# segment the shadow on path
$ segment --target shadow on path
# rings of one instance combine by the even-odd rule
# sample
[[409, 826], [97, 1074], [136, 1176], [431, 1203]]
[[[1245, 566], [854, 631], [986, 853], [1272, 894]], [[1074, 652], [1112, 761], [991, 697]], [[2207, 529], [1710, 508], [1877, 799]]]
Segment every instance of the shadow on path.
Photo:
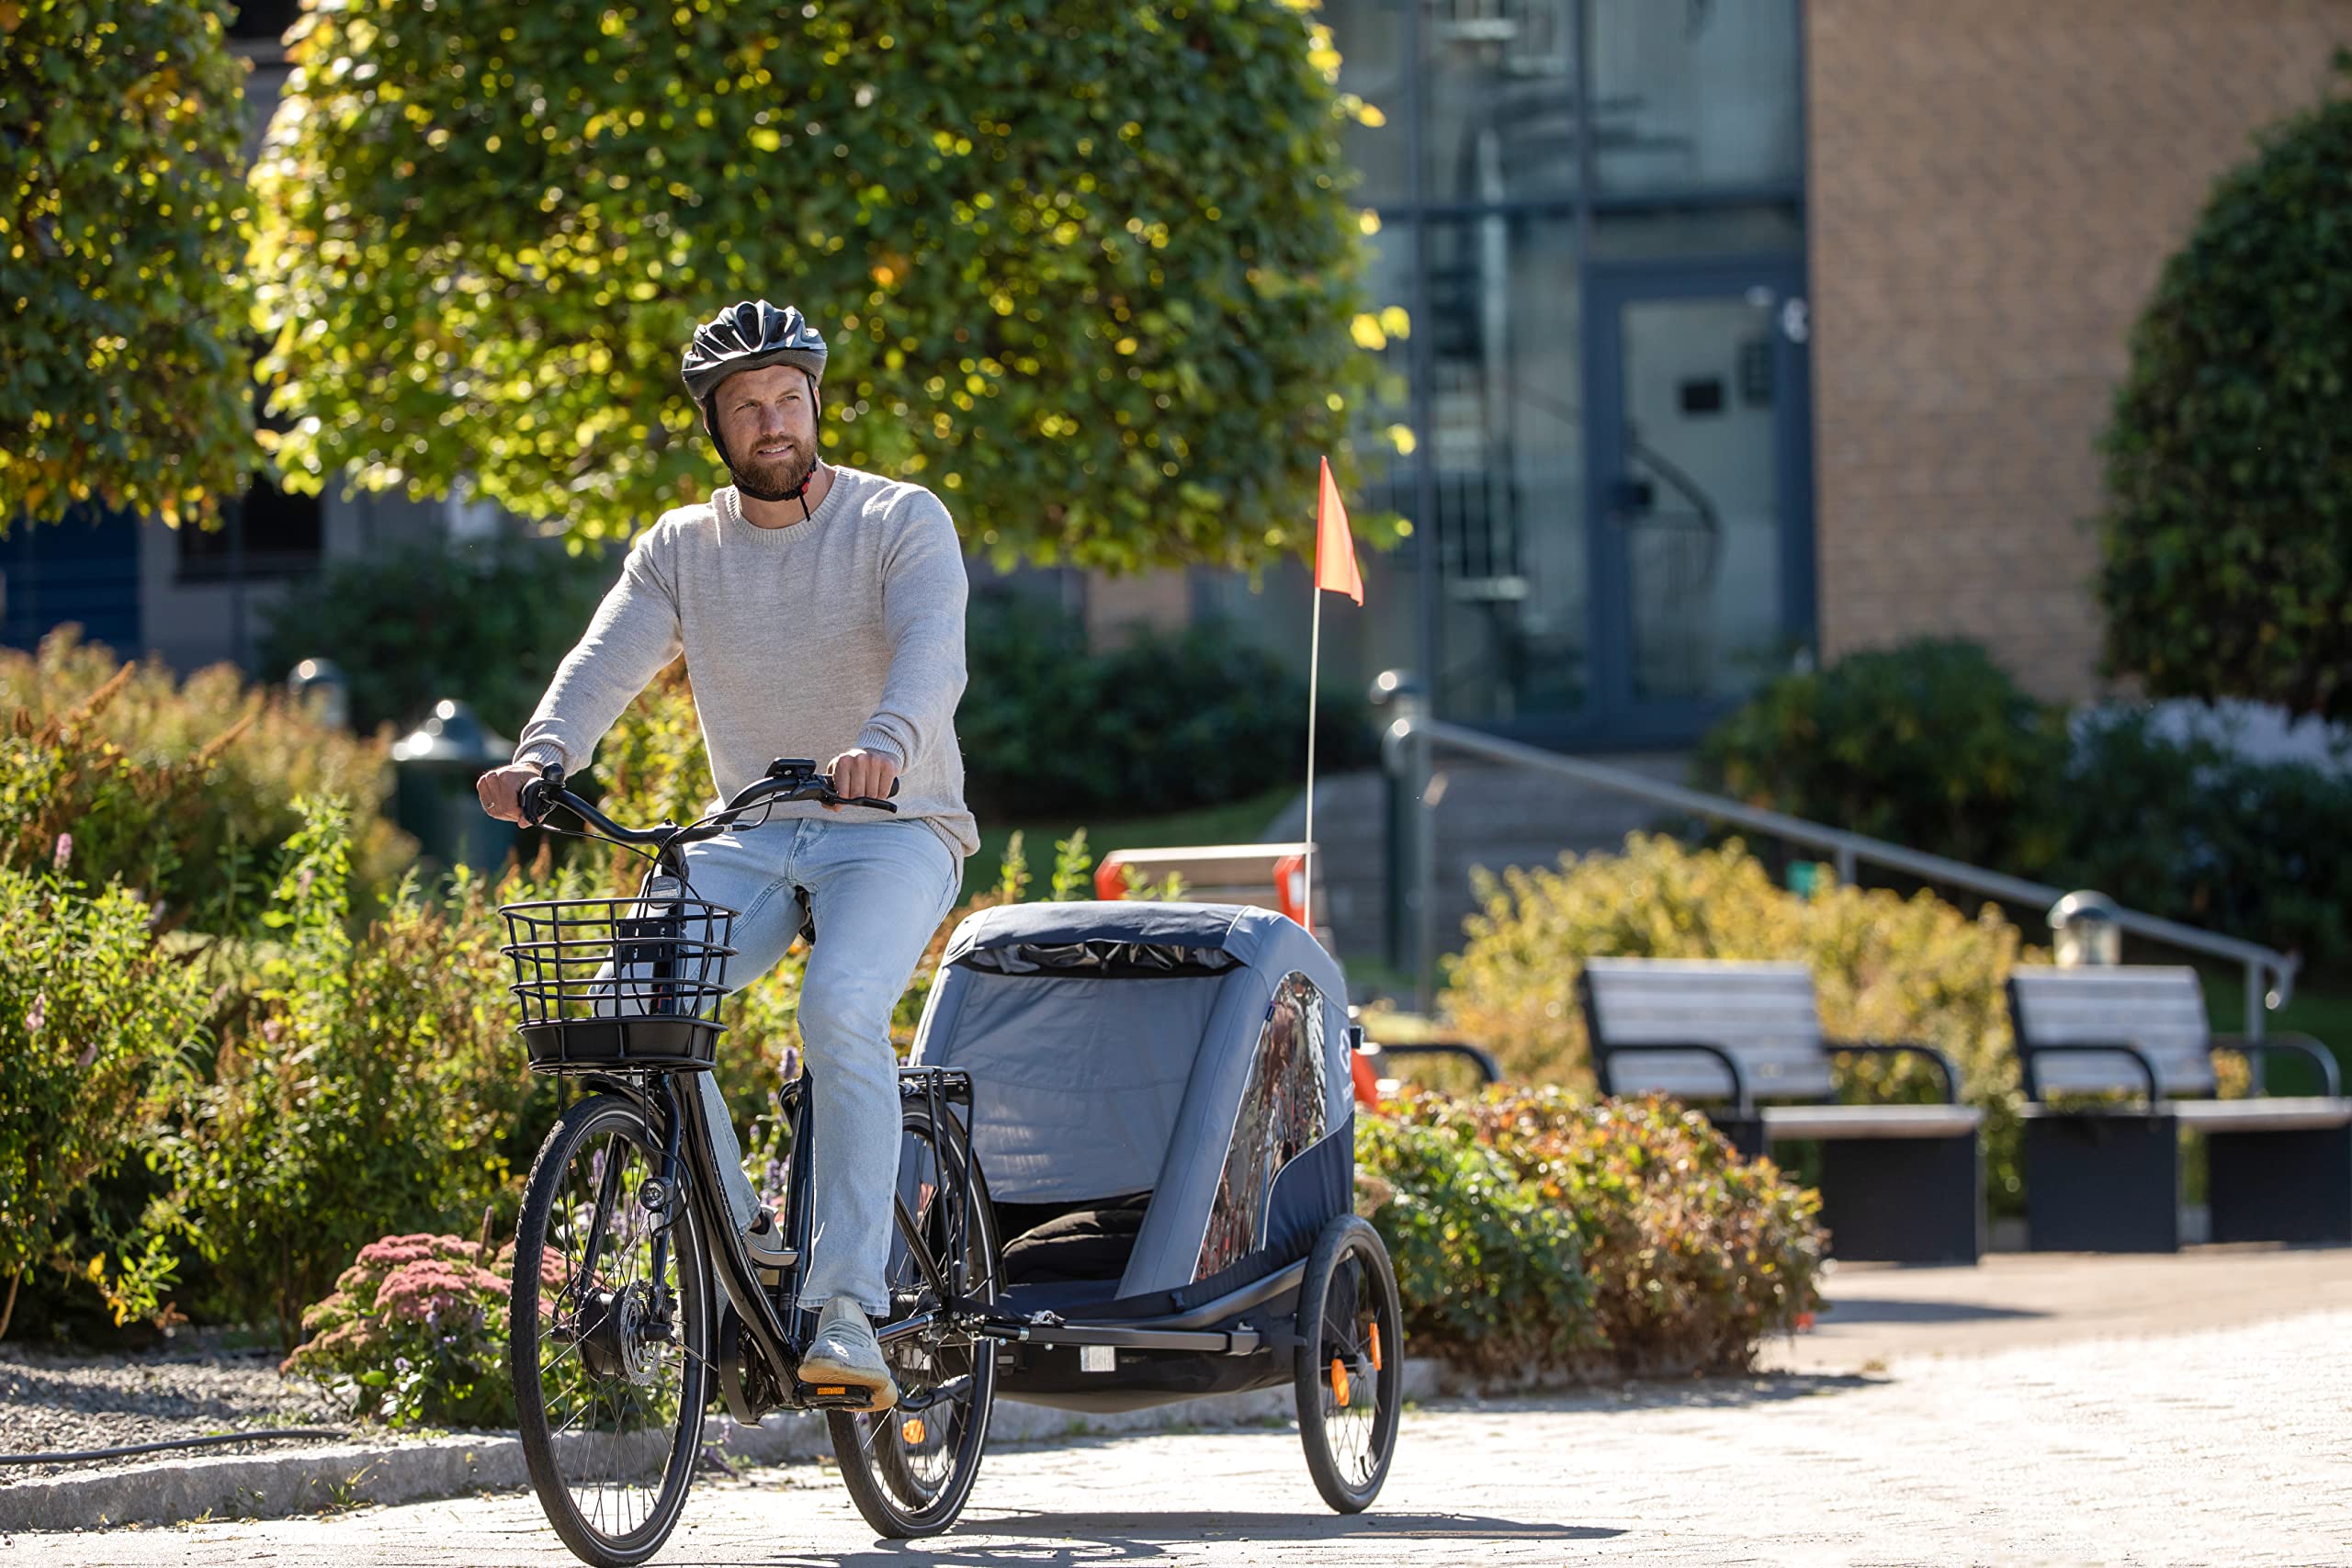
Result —
[[[901, 1543], [879, 1542], [870, 1551], [821, 1559], [793, 1555], [760, 1560], [766, 1566], [823, 1563], [832, 1568], [903, 1568], [917, 1562], [934, 1568], [1074, 1568], [1165, 1558], [1170, 1547], [1192, 1549], [1264, 1542], [1360, 1540], [1368, 1541], [1448, 1540], [1464, 1543], [1456, 1561], [1475, 1561], [1474, 1543], [1594, 1540], [1614, 1538], [1625, 1532], [1609, 1528], [1512, 1520], [1474, 1515], [1378, 1512], [1346, 1517], [1321, 1513], [1279, 1514], [1191, 1510], [1147, 1513], [976, 1512], [959, 1526], [957, 1535], [984, 1538], [968, 1545], [955, 1536]], [[1008, 1541], [988, 1540], [1004, 1537], [1027, 1538]]]
[[1533, 1410], [1571, 1412], [1652, 1408], [1728, 1408], [1778, 1403], [1881, 1386], [1891, 1380], [1878, 1375], [1772, 1372], [1681, 1380], [1639, 1380], [1597, 1388], [1589, 1385], [1510, 1393], [1489, 1393], [1482, 1398], [1448, 1398], [1425, 1402], [1418, 1407], [1431, 1410], [1506, 1412]]
[[1910, 1324], [2038, 1319], [2052, 1315], [2043, 1311], [1996, 1306], [1977, 1303], [1869, 1298], [1839, 1298], [1828, 1303], [1819, 1316], [1820, 1326], [1830, 1329], [1858, 1324]]

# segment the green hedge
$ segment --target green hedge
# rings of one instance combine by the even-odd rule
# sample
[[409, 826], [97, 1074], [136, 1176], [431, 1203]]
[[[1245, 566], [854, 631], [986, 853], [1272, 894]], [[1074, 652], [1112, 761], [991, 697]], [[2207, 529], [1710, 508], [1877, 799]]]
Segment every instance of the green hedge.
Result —
[[1775, 680], [1704, 738], [1698, 759], [1702, 783], [1751, 803], [2059, 886], [2097, 887], [2128, 907], [2295, 952], [2323, 969], [2352, 962], [2352, 781], [2305, 763], [2250, 761], [2206, 739], [2166, 739], [2139, 710], [2091, 711], [2069, 724], [2064, 710], [2031, 699], [1978, 648], [1931, 640], [1849, 658], [1826, 671]]
[[502, 536], [458, 547], [437, 539], [337, 564], [315, 579], [297, 584], [270, 611], [259, 655], [265, 671], [287, 671], [306, 656], [331, 655], [349, 682], [352, 721], [361, 729], [417, 724], [445, 696], [464, 700], [491, 730], [510, 737], [520, 735], [563, 656], [582, 636], [605, 590], [617, 576], [619, 557], [571, 552], [549, 542]]
[[2352, 337], [2352, 221], [2347, 221], [2345, 174], [2352, 160], [2352, 54], [2339, 49], [2326, 96], [2265, 133], [2254, 156], [2218, 180], [2185, 243], [2167, 262], [2131, 341], [2131, 361], [2105, 437], [2107, 503], [2098, 521], [2102, 558], [2097, 581], [2108, 666], [2161, 696], [2248, 697], [2344, 720], [2352, 713], [2352, 479], [2343, 433], [2352, 423], [2352, 377], [2346, 374], [2346, 342]]
[[[969, 682], [956, 720], [974, 808], [1019, 820], [1102, 813], [1130, 817], [1241, 798], [1303, 777], [1308, 693], [1305, 677], [1228, 626], [1212, 624], [1176, 633], [1146, 633], [1115, 650], [1089, 651], [1083, 623], [1056, 607], [1014, 596], [988, 594], [975, 601], [969, 619]], [[1317, 765], [1330, 771], [1370, 764], [1378, 751], [1366, 708], [1352, 694], [1327, 691], [1321, 701]]]
[[1663, 1100], [1597, 1100], [1556, 1089], [1496, 1090], [1469, 1102], [1414, 1092], [1358, 1121], [1359, 1167], [1393, 1190], [1373, 1215], [1396, 1266], [1408, 1342], [1415, 1354], [1437, 1354], [1480, 1375], [1520, 1381], [1544, 1374], [1603, 1378], [1747, 1371], [1763, 1337], [1792, 1331], [1818, 1304], [1825, 1239], [1815, 1221], [1818, 1201], [1767, 1161], [1743, 1159], [1702, 1118]]

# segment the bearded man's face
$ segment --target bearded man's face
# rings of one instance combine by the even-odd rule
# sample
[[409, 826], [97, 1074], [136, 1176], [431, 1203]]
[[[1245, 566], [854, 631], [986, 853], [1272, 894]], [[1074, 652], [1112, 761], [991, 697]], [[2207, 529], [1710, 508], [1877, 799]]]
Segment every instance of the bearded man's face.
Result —
[[712, 411], [721, 446], [738, 488], [756, 500], [786, 500], [809, 478], [816, 461], [816, 405], [808, 376], [797, 367], [777, 364], [729, 376], [718, 388]]

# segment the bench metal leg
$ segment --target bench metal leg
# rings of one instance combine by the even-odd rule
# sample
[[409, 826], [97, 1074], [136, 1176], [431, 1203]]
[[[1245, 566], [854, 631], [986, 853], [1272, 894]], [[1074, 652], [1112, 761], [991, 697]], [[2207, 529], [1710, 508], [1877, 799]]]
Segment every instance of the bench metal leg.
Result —
[[2268, 1241], [2305, 1243], [2352, 1243], [2352, 1127], [2208, 1134], [2208, 1188], [2214, 1242]]
[[2179, 1248], [2180, 1164], [2177, 1119], [2169, 1115], [2035, 1115], [2024, 1124], [2030, 1245], [2036, 1251], [2168, 1252]]
[[1846, 1260], [1915, 1263], [1975, 1263], [1984, 1250], [1984, 1191], [1978, 1138], [1973, 1134], [1952, 1138], [1824, 1140], [1821, 1220], [1829, 1232], [1831, 1256]]

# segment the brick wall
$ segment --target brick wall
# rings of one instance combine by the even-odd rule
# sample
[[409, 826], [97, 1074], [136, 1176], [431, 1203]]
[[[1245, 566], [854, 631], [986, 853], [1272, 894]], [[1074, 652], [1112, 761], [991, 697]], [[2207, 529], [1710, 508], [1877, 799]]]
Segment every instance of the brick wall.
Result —
[[2334, 46], [2352, 41], [2352, 3], [2329, 0], [1809, 0], [1807, 72], [1821, 631], [1826, 656], [1930, 633], [1980, 639], [2043, 694], [2077, 697], [2092, 691], [2100, 636], [2089, 591], [2102, 467], [2094, 445], [2126, 364], [2126, 336], [2166, 256], [2188, 231], [2215, 175], [2247, 154], [2251, 131], [2320, 96]]

